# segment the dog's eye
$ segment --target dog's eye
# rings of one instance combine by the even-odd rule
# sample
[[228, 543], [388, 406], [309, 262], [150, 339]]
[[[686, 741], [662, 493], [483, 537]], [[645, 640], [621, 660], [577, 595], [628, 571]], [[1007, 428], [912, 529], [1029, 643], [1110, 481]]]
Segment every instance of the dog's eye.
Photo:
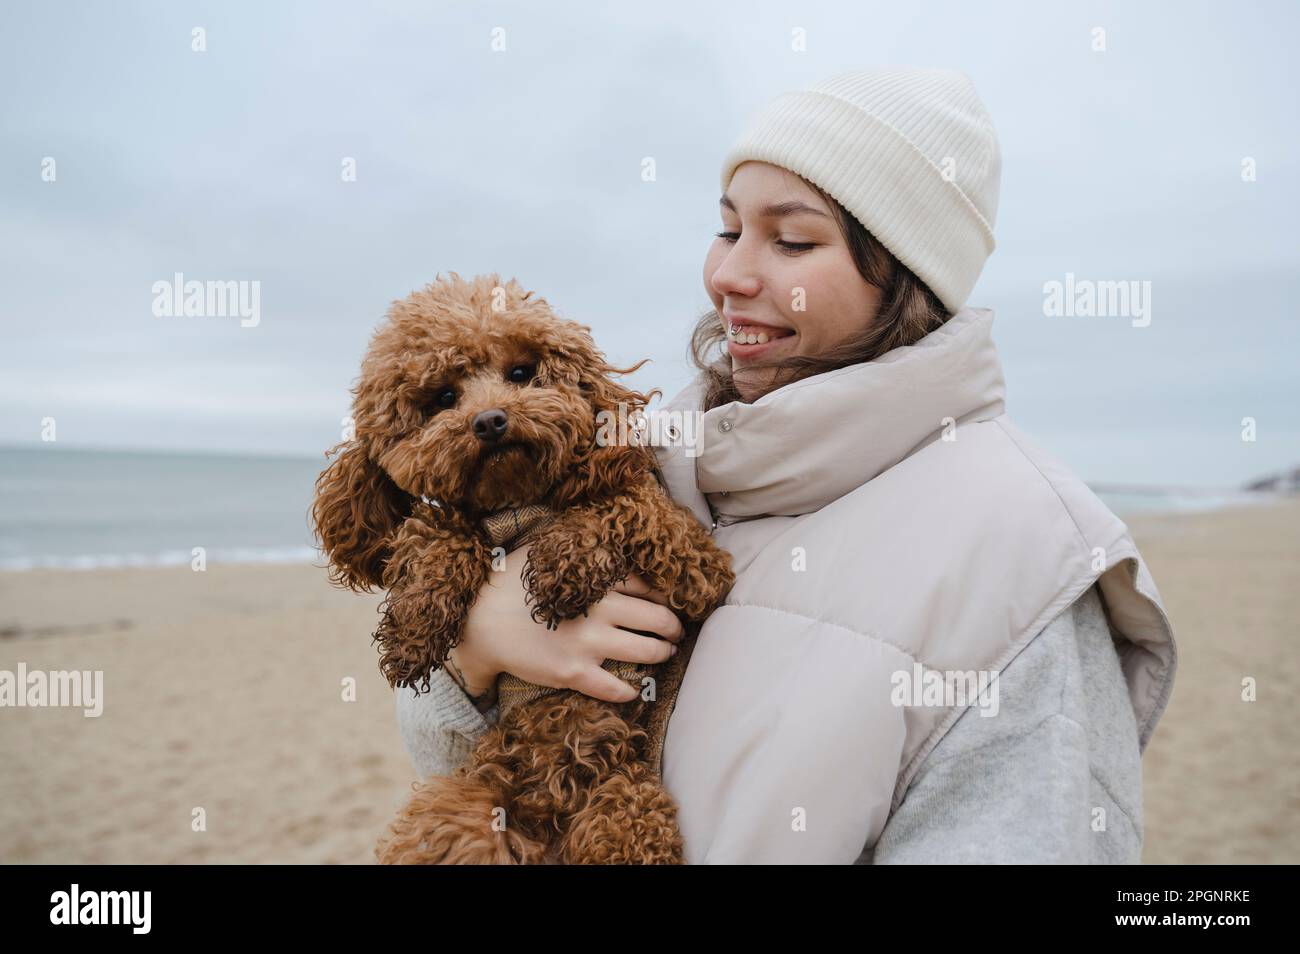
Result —
[[451, 388], [445, 388], [435, 394], [433, 398], [433, 407], [436, 409], [444, 409], [453, 407], [456, 403], [457, 395], [455, 390]]
[[507, 378], [510, 382], [521, 384], [526, 383], [531, 380], [535, 373], [535, 367], [527, 364], [522, 364], [513, 367], [507, 374]]

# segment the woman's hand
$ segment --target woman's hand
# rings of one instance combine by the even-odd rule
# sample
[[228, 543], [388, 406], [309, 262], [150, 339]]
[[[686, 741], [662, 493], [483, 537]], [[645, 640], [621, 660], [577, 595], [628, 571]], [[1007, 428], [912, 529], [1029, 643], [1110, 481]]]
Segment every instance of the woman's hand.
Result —
[[[533, 620], [526, 602], [521, 574], [528, 555], [528, 545], [507, 553], [505, 569], [491, 573], [466, 618], [460, 643], [451, 651], [451, 659], [464, 675], [471, 693], [477, 694], [494, 685], [498, 673], [507, 672], [526, 681], [550, 687], [572, 689], [608, 702], [626, 702], [637, 697], [638, 690], [601, 667], [607, 659], [638, 663], [660, 663], [669, 658], [685, 630], [663, 594], [652, 590], [642, 578], [633, 573], [589, 609], [586, 616], [561, 622], [555, 631]], [[631, 629], [657, 633], [662, 639], [626, 631]]]

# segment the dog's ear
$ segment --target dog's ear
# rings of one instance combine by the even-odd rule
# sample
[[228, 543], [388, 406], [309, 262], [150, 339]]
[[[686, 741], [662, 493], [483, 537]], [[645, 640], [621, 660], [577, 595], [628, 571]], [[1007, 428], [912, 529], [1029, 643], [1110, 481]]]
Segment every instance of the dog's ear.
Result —
[[[592, 408], [592, 439], [564, 480], [549, 496], [551, 507], [562, 508], [578, 502], [602, 498], [634, 484], [645, 474], [653, 473], [655, 464], [653, 449], [636, 441], [635, 420], [652, 398], [615, 382], [610, 376], [628, 374], [637, 370], [650, 359], [643, 359], [628, 369], [611, 366], [596, 348], [587, 327], [566, 322], [567, 327], [558, 333], [563, 344], [564, 359], [547, 368], [548, 373], [566, 379], [585, 394]], [[661, 394], [658, 388], [649, 395]]]
[[338, 455], [316, 480], [312, 516], [316, 536], [330, 560], [330, 578], [334, 583], [355, 590], [366, 590], [382, 584], [383, 571], [389, 557], [394, 533], [411, 512], [414, 500], [399, 488], [379, 466], [369, 459], [365, 446], [358, 440], [335, 446], [326, 456]]

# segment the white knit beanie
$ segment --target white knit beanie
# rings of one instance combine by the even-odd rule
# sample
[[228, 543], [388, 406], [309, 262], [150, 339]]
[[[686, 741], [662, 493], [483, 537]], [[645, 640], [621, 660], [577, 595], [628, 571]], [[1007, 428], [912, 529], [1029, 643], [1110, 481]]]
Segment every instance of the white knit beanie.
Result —
[[890, 68], [841, 73], [805, 89], [782, 94], [762, 109], [723, 159], [721, 182], [724, 193], [738, 165], [747, 160], [765, 161], [798, 174], [830, 194], [933, 291], [952, 314], [963, 306], [995, 244], [993, 231], [999, 197], [1001, 157], [993, 125], [969, 78], [961, 71]]

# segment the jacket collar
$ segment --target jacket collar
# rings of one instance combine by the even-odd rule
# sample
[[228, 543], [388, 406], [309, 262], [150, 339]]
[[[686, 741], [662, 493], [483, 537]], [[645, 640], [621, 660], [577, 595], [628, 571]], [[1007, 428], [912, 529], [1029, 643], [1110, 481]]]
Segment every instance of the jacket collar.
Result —
[[[767, 515], [798, 515], [814, 512], [867, 482], [932, 441], [952, 432], [963, 423], [992, 419], [1004, 412], [1005, 381], [991, 334], [992, 309], [964, 307], [938, 329], [913, 345], [897, 348], [875, 360], [820, 374], [783, 386], [752, 403], [730, 402], [701, 415], [694, 459], [696, 483], [720, 523]], [[704, 383], [699, 377], [683, 394], [687, 407], [698, 409]]]

